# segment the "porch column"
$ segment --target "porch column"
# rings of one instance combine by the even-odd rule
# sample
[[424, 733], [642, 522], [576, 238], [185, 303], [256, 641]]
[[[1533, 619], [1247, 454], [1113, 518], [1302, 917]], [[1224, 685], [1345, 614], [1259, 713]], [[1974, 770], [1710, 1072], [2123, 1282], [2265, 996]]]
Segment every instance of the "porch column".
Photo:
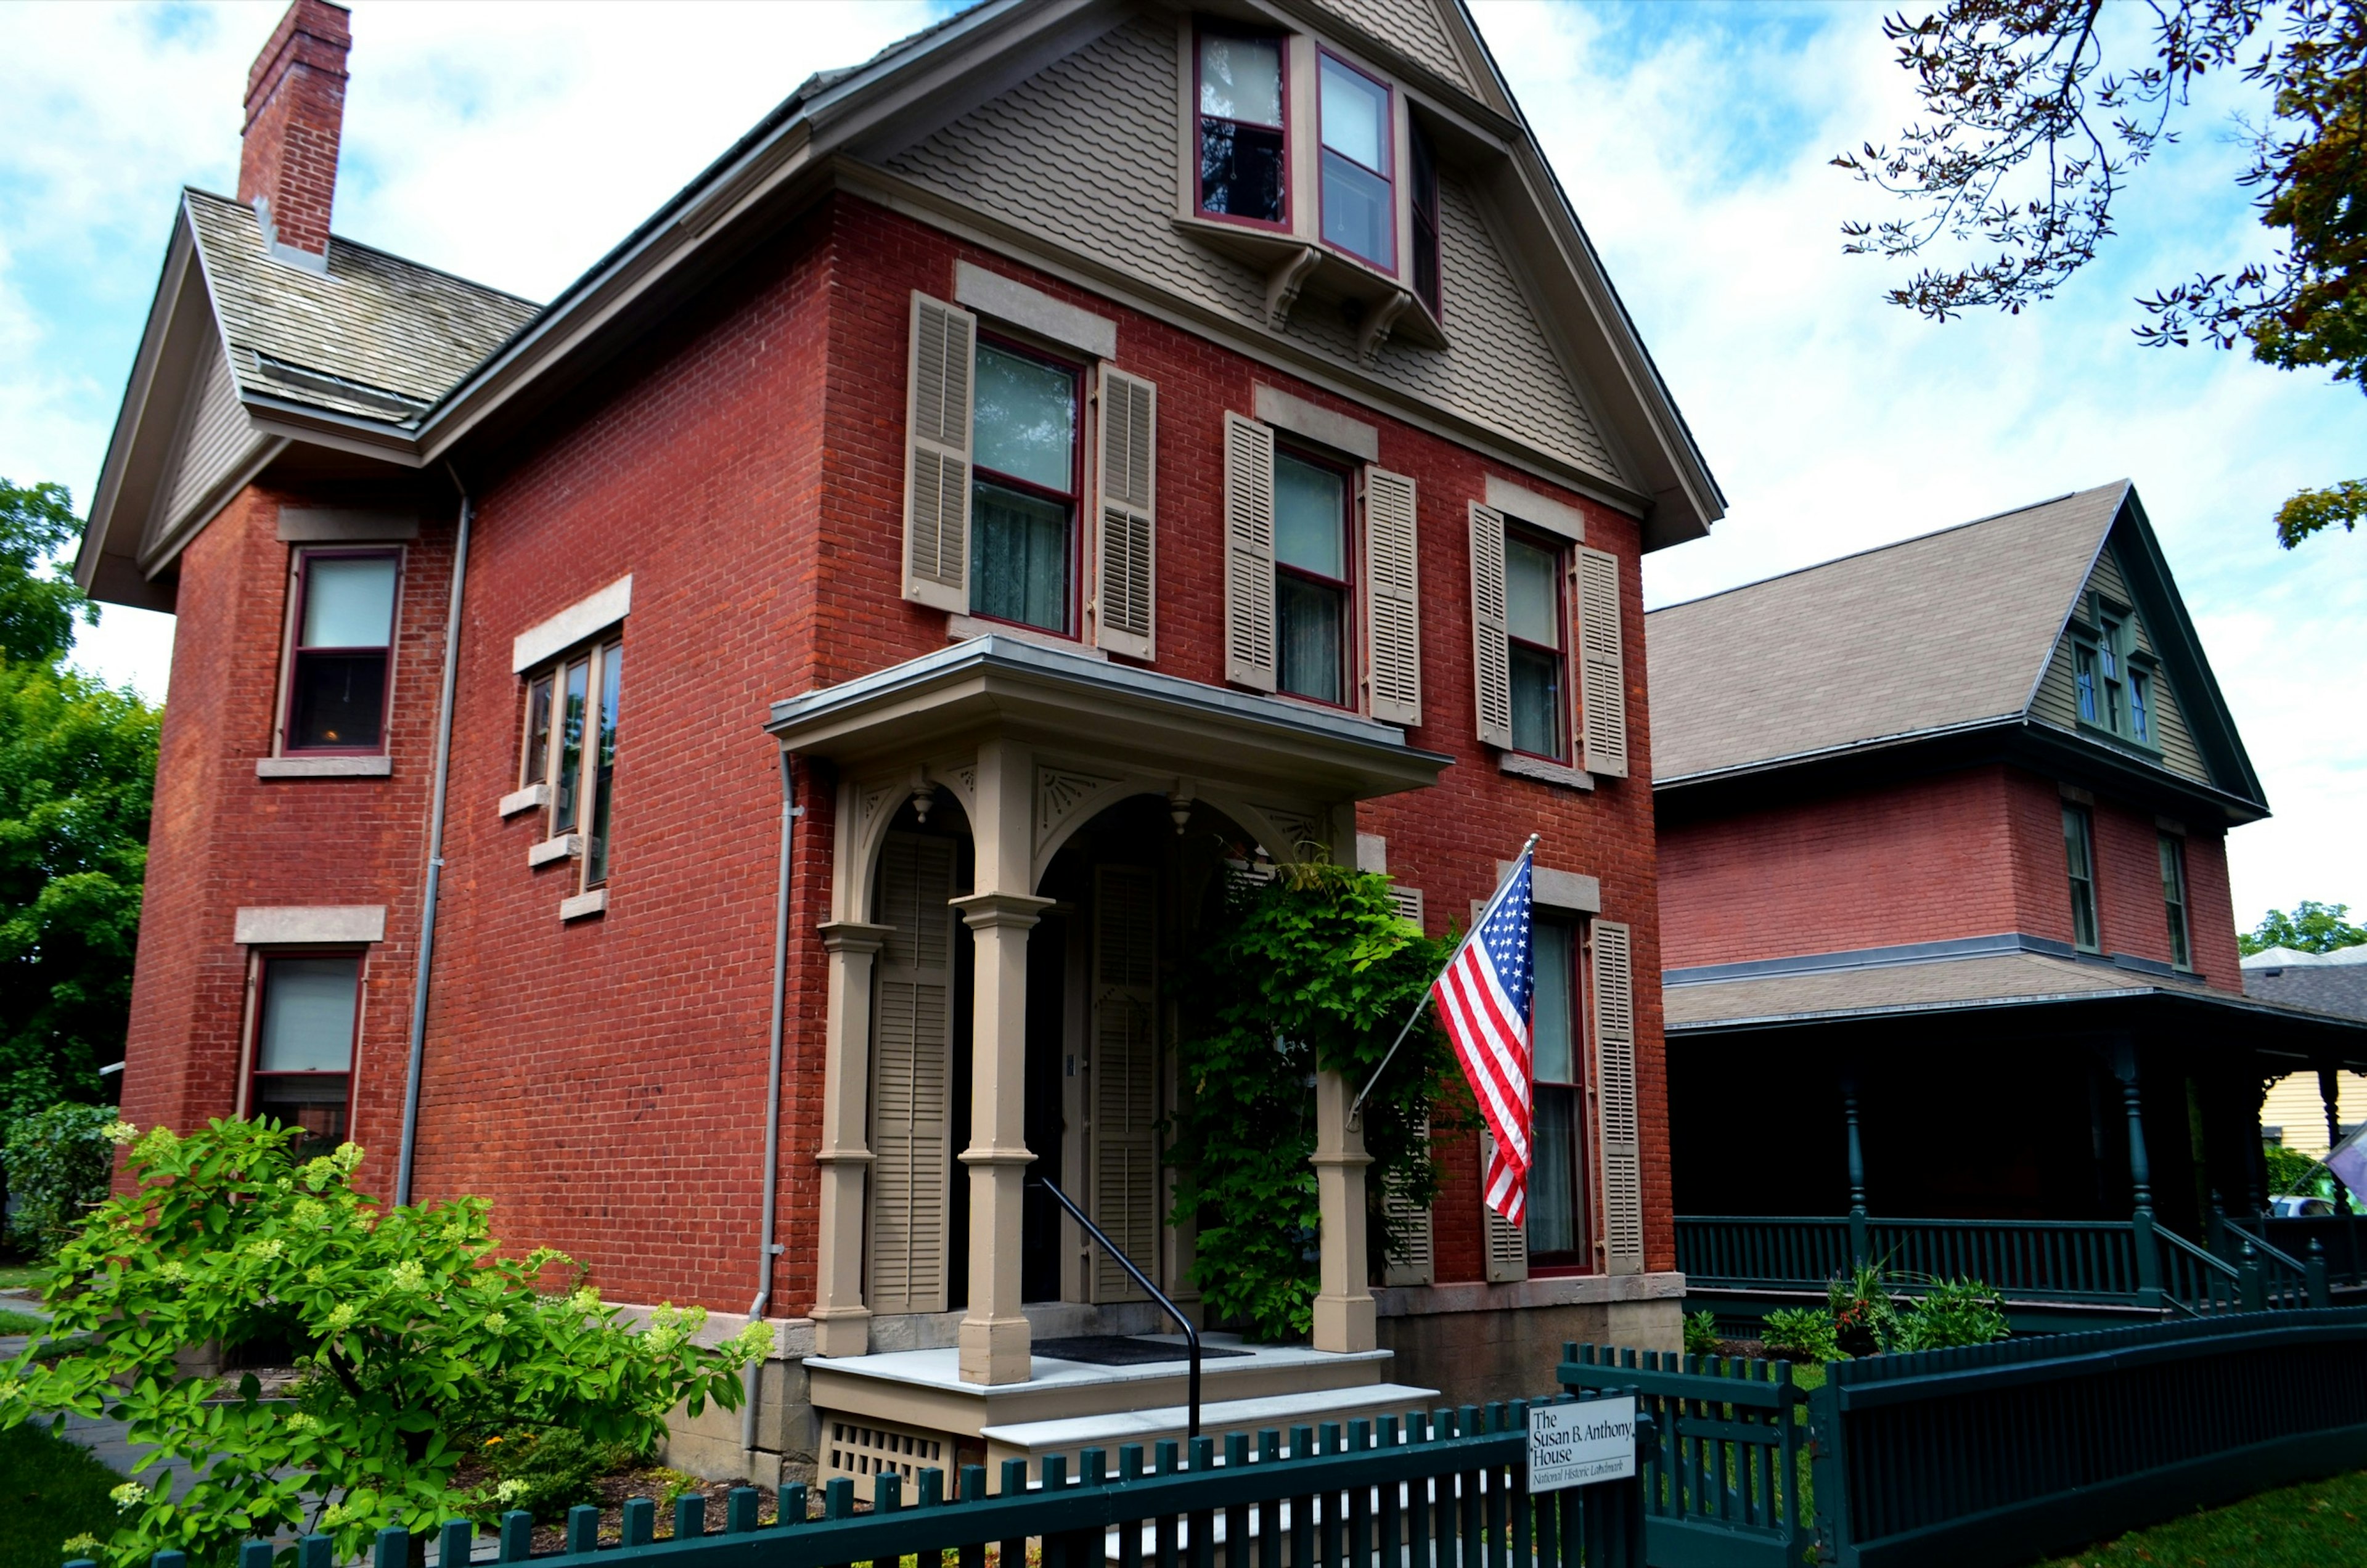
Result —
[[873, 1156], [866, 1143], [874, 962], [891, 928], [855, 921], [829, 921], [819, 927], [828, 957], [824, 1101], [818, 1163], [821, 1168], [816, 1295], [810, 1316], [814, 1322], [816, 1353], [825, 1357], [862, 1355], [866, 1352], [868, 1311], [862, 1295], [866, 1177]]
[[1869, 1227], [1856, 1071], [1853, 1066], [1844, 1072], [1841, 1084], [1846, 1133], [1847, 1173], [1850, 1202], [1849, 1220], [1852, 1267], [1864, 1262], [1870, 1254]]
[[1355, 1090], [1339, 1073], [1325, 1070], [1317, 1078], [1317, 1148], [1310, 1160], [1318, 1171], [1320, 1246], [1319, 1291], [1313, 1303], [1312, 1344], [1317, 1350], [1341, 1352], [1370, 1350], [1377, 1347], [1376, 1303], [1368, 1289], [1365, 1170], [1372, 1157], [1365, 1152], [1361, 1126], [1351, 1122], [1347, 1114]]
[[2137, 1052], [2133, 1043], [2124, 1041], [2115, 1052], [2114, 1072], [2121, 1081], [2126, 1122], [2133, 1198], [2132, 1227], [2139, 1306], [2157, 1309], [2162, 1304], [2158, 1249], [2155, 1237], [2149, 1165], [2142, 1123], [2141, 1092]]
[[958, 1332], [958, 1376], [968, 1383], [998, 1384], [1028, 1381], [1031, 1375], [1029, 1324], [1020, 1311], [1022, 1271], [1022, 1197], [1025, 1168], [1034, 1157], [1025, 1145], [1026, 936], [1052, 900], [1033, 896], [1031, 817], [1034, 759], [1025, 747], [993, 739], [979, 747], [973, 832], [976, 891], [953, 902], [974, 934], [973, 1087], [970, 1146], [959, 1156], [969, 1171], [968, 1302]]
[[[2316, 1075], [2325, 1119], [2329, 1152], [2341, 1142], [2339, 1101], [2339, 1072], [2334, 1067], [2321, 1066]], [[2348, 1190], [2339, 1177], [2333, 1177], [2334, 1199], [2339, 1213], [2350, 1213]]]

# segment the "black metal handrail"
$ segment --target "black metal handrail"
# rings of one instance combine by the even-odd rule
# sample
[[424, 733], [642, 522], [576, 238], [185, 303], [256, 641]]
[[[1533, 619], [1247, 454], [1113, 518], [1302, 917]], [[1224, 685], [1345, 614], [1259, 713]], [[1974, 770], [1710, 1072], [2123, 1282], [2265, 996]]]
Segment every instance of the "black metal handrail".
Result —
[[1030, 1183], [1045, 1189], [1159, 1305], [1180, 1325], [1187, 1342], [1189, 1363], [1187, 1392], [1187, 1439], [1200, 1436], [1202, 1346], [1198, 1331], [1192, 1322], [1065, 1193], [1044, 1176], [1029, 1177]]

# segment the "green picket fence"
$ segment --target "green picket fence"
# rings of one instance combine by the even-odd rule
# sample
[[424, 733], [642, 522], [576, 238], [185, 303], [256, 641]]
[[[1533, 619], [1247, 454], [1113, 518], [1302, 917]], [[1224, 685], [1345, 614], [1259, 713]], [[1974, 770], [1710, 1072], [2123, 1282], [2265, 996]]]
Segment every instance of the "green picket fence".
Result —
[[[923, 1470], [909, 1500], [896, 1473], [877, 1474], [868, 1511], [857, 1511], [852, 1481], [834, 1479], [825, 1490], [823, 1518], [809, 1520], [805, 1487], [783, 1488], [780, 1521], [759, 1527], [758, 1493], [744, 1487], [729, 1495], [723, 1533], [705, 1536], [705, 1500], [686, 1496], [676, 1504], [674, 1539], [655, 1540], [656, 1506], [644, 1497], [625, 1505], [622, 1544], [597, 1549], [598, 1510], [581, 1506], [569, 1517], [565, 1551], [533, 1556], [530, 1516], [514, 1512], [500, 1521], [497, 1561], [572, 1568], [660, 1561], [687, 1568], [899, 1568], [906, 1557], [934, 1568], [951, 1551], [962, 1568], [984, 1568], [990, 1548], [1008, 1568], [1645, 1568], [1641, 1478], [1532, 1495], [1527, 1488], [1526, 1402], [1309, 1427], [1227, 1437], [1221, 1453], [1213, 1438], [1120, 1447], [1114, 1473], [1102, 1449], [1083, 1450], [1072, 1473], [1066, 1456], [1046, 1456], [1034, 1478], [1022, 1460], [1006, 1461], [991, 1492], [984, 1466], [963, 1466], [949, 1495], [943, 1471]], [[316, 1535], [293, 1543], [250, 1542], [240, 1550], [238, 1568], [334, 1568], [330, 1540]], [[472, 1524], [454, 1520], [436, 1535], [441, 1562], [466, 1563], [477, 1539]], [[376, 1568], [407, 1568], [414, 1542], [407, 1530], [381, 1530], [371, 1559]], [[189, 1568], [180, 1551], [153, 1556], [150, 1568]], [[1639, 1450], [1652, 1441], [1639, 1416]]]

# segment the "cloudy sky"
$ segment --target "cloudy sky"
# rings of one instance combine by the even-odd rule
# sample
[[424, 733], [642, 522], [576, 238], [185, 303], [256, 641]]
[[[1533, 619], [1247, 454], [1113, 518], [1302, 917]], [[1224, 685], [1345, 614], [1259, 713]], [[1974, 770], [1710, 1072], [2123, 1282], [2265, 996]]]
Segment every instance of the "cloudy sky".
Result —
[[[1650, 560], [1647, 593], [1661, 604], [2124, 475], [2139, 485], [2278, 815], [2231, 840], [2238, 918], [2309, 897], [2367, 905], [2367, 705], [2355, 688], [2367, 603], [2367, 538], [2339, 536], [2282, 553], [2266, 522], [2284, 494], [2367, 468], [2367, 400], [2316, 375], [2281, 375], [2226, 353], [2142, 350], [2130, 336], [2135, 294], [2262, 254], [2256, 219], [2234, 183], [2238, 85], [2215, 82], [2185, 116], [2185, 139], [2135, 182], [2106, 258], [2056, 300], [2026, 314], [1931, 326], [1880, 301], [1893, 268], [1839, 254], [1838, 224], [1885, 210], [1825, 161], [1837, 151], [1894, 133], [1910, 107], [1871, 6], [1549, 6], [1531, 0], [1480, 0], [1482, 26], [1726, 490], [1732, 510], [1712, 537]], [[336, 222], [338, 232], [538, 299], [559, 290], [813, 69], [855, 62], [934, 15], [933, 6], [358, 4]], [[0, 6], [0, 57], [11, 60], [11, 131], [0, 141], [0, 475], [91, 490], [155, 280], [177, 186], [233, 187], [243, 73], [282, 6], [278, 5]], [[87, 668], [164, 695], [170, 619], [116, 608], [77, 650]]]

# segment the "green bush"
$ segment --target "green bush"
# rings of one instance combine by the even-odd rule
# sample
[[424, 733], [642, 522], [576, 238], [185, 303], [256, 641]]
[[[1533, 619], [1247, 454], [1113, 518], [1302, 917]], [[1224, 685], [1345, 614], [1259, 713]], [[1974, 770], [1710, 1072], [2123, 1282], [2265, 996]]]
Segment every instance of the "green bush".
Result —
[[1984, 1344], [2006, 1337], [2010, 1330], [2001, 1295], [1980, 1280], [1969, 1278], [1950, 1280], [1934, 1278], [1897, 1315], [1885, 1349], [1904, 1352]]
[[1683, 1323], [1683, 1343], [1686, 1353], [1695, 1355], [1713, 1355], [1720, 1352], [1722, 1341], [1714, 1312], [1704, 1308], [1686, 1316]]
[[1833, 1324], [1837, 1342], [1843, 1354], [1852, 1358], [1876, 1354], [1887, 1348], [1896, 1328], [1896, 1311], [1882, 1261], [1858, 1261], [1848, 1273], [1834, 1276], [1828, 1283], [1828, 1310]]
[[598, 1477], [628, 1466], [641, 1456], [630, 1445], [595, 1443], [570, 1427], [522, 1427], [485, 1438], [480, 1455], [497, 1483], [522, 1483], [507, 1506], [528, 1510], [541, 1522], [561, 1520], [571, 1506], [593, 1500], [593, 1483]]
[[2306, 1155], [2276, 1143], [2264, 1141], [2262, 1145], [2271, 1196], [2313, 1195], [2319, 1190], [2312, 1179], [2319, 1170], [2318, 1163]]
[[[521, 1427], [572, 1429], [589, 1442], [646, 1449], [675, 1404], [738, 1406], [741, 1370], [770, 1347], [764, 1324], [711, 1350], [696, 1344], [705, 1313], [660, 1307], [646, 1329], [630, 1329], [564, 1256], [548, 1249], [501, 1257], [482, 1199], [381, 1210], [349, 1186], [363, 1153], [355, 1144], [300, 1164], [289, 1152], [296, 1129], [222, 1120], [188, 1137], [114, 1123], [108, 1135], [130, 1144], [137, 1191], [106, 1201], [62, 1248], [45, 1299], [61, 1334], [104, 1332], [48, 1365], [31, 1351], [0, 1368], [0, 1429], [61, 1410], [125, 1421], [131, 1444], [149, 1447], [136, 1469], [182, 1460], [191, 1474], [177, 1495], [132, 1480], [117, 1488], [117, 1529], [90, 1553], [128, 1568], [173, 1549], [203, 1564], [225, 1560], [234, 1541], [282, 1533], [331, 1535], [337, 1562], [355, 1561], [382, 1526], [400, 1525], [422, 1536], [453, 1516], [487, 1520], [530, 1493], [523, 1478], [478, 1488], [455, 1484], [459, 1465], [481, 1437]], [[258, 1382], [174, 1374], [179, 1354], [208, 1346], [291, 1345], [305, 1376], [297, 1399], [263, 1399]]]
[[1833, 1317], [1825, 1310], [1812, 1307], [1778, 1309], [1767, 1313], [1761, 1338], [1766, 1353], [1770, 1358], [1822, 1364], [1845, 1358], [1838, 1343]]
[[10, 1127], [0, 1160], [5, 1160], [9, 1191], [17, 1210], [9, 1224], [9, 1239], [17, 1247], [45, 1259], [54, 1256], [59, 1247], [79, 1227], [87, 1208], [106, 1198], [113, 1167], [114, 1147], [105, 1134], [117, 1113], [109, 1107], [61, 1102], [16, 1121]]

